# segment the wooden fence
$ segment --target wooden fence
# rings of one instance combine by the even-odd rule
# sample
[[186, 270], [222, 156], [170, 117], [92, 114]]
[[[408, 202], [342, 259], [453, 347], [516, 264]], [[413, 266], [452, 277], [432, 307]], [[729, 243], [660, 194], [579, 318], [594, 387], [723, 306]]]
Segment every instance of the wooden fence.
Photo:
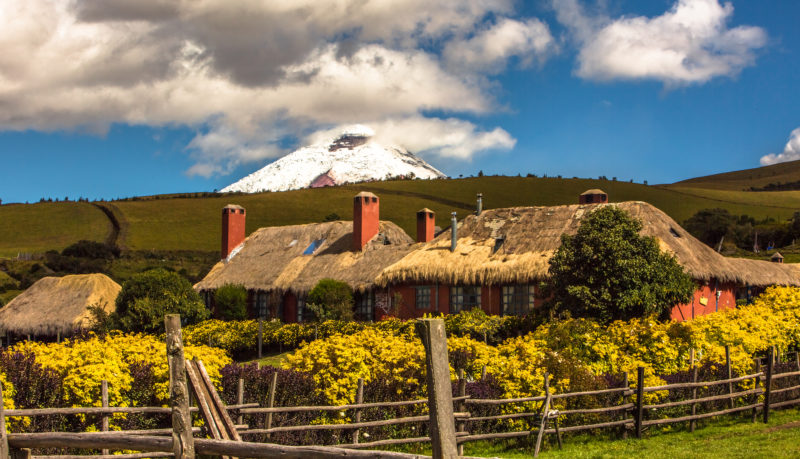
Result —
[[[450, 386], [445, 352], [432, 352], [430, 336], [426, 346], [426, 356], [445, 356], [438, 363], [445, 373], [438, 381], [428, 381], [429, 399], [384, 402], [364, 401], [364, 381], [359, 379], [356, 403], [336, 406], [274, 406], [278, 390], [277, 372], [273, 373], [267, 397], [262, 403], [245, 403], [244, 380], [238, 380], [236, 404], [224, 407], [235, 420], [236, 431], [245, 440], [255, 438], [262, 442], [240, 442], [191, 438], [206, 431], [198, 428], [180, 430], [175, 423], [175, 396], [170, 407], [108, 407], [107, 386], [103, 381], [102, 407], [86, 407], [6, 410], [0, 414], [0, 425], [8, 417], [71, 415], [81, 414], [102, 416], [101, 431], [90, 433], [42, 433], [10, 434], [4, 440], [13, 448], [58, 448], [102, 450], [101, 458], [132, 459], [144, 457], [188, 456], [175, 449], [176, 435], [187, 435], [194, 447], [194, 453], [244, 457], [383, 457], [417, 457], [398, 453], [362, 450], [393, 445], [429, 442], [441, 450], [434, 450], [435, 457], [452, 457], [463, 452], [463, 444], [471, 441], [528, 437], [535, 442], [534, 455], [538, 455], [546, 435], [554, 435], [559, 447], [564, 433], [584, 431], [601, 431], [625, 437], [630, 433], [640, 438], [649, 427], [685, 422], [693, 432], [699, 420], [743, 412], [754, 423], [760, 411], [763, 422], [768, 422], [770, 410], [800, 404], [800, 357], [795, 354], [792, 370], [776, 373], [774, 350], [763, 361], [757, 359], [750, 374], [732, 375], [729, 353], [720, 379], [699, 381], [697, 366], [692, 369], [690, 381], [654, 386], [645, 386], [644, 368], [638, 368], [635, 386], [631, 387], [627, 375], [620, 379], [618, 386], [600, 390], [552, 393], [550, 375], [545, 375], [542, 396], [501, 399], [473, 398], [467, 394], [468, 382], [462, 371], [454, 390]], [[168, 414], [173, 415], [173, 428], [108, 432], [108, 419], [115, 413]], [[338, 432], [336, 447], [276, 445], [272, 442], [276, 433]], [[311, 423], [275, 425], [275, 416], [293, 413], [338, 413], [350, 422], [321, 424]], [[408, 424], [421, 426], [422, 435], [369, 441], [362, 440], [364, 430]], [[411, 408], [411, 415], [364, 421], [364, 413], [380, 411], [384, 417], [390, 410]], [[121, 449], [147, 452], [111, 456], [108, 451]], [[440, 449], [447, 441], [457, 452]], [[187, 413], [198, 412], [186, 400]], [[63, 459], [82, 456], [39, 456]], [[430, 369], [434, 362], [427, 362], [429, 376], [433, 373]], [[439, 397], [436, 406], [431, 399]]]

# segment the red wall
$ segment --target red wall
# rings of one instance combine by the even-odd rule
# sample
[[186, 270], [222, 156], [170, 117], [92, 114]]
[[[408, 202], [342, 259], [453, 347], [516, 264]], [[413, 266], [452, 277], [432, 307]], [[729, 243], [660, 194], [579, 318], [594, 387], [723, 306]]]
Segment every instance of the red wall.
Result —
[[[690, 320], [694, 317], [710, 314], [719, 310], [731, 309], [735, 308], [736, 302], [736, 285], [731, 283], [721, 283], [717, 284], [713, 279], [706, 285], [698, 285], [698, 289], [695, 292], [691, 303], [674, 306], [671, 312], [671, 319], [678, 321]], [[707, 301], [705, 306], [700, 303], [704, 297]], [[716, 291], [720, 291], [720, 296], [717, 303]]]
[[[390, 297], [399, 292], [403, 299], [401, 307], [398, 312], [401, 319], [410, 319], [420, 317], [426, 313], [435, 313], [450, 314], [450, 309], [449, 301], [450, 299], [450, 285], [438, 285], [438, 295], [439, 299], [437, 311], [436, 298], [436, 291], [437, 289], [435, 284], [406, 284], [391, 286], [389, 290]], [[481, 291], [481, 309], [488, 314], [499, 315], [502, 313], [502, 290], [500, 286], [482, 286]], [[420, 285], [431, 287], [431, 307], [427, 309], [418, 309], [416, 306], [416, 286]], [[375, 316], [378, 321], [381, 316], [381, 311], [376, 310]], [[540, 306], [540, 300], [537, 299], [533, 307]]]

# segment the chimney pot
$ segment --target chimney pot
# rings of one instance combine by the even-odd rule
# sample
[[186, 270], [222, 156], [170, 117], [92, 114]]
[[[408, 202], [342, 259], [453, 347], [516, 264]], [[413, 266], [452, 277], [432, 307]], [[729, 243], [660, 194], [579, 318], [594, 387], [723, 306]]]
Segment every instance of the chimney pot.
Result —
[[478, 193], [477, 196], [477, 204], [476, 215], [481, 215], [483, 207], [482, 196], [483, 196], [482, 193]]
[[221, 259], [226, 259], [234, 249], [244, 242], [245, 238], [245, 230], [246, 216], [245, 209], [241, 206], [229, 204], [222, 209], [222, 230]]

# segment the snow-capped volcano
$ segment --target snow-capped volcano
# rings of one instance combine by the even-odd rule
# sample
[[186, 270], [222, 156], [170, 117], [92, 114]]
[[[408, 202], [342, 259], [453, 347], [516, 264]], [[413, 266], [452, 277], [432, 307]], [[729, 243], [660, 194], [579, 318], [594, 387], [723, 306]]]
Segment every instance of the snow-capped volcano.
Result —
[[240, 192], [283, 191], [311, 187], [318, 187], [399, 177], [414, 177], [423, 179], [446, 178], [444, 174], [413, 154], [398, 146], [385, 147], [371, 140], [373, 133], [368, 128], [360, 127], [360, 129], [351, 129], [330, 141], [317, 144], [299, 149], [230, 185], [220, 191], [225, 192]]

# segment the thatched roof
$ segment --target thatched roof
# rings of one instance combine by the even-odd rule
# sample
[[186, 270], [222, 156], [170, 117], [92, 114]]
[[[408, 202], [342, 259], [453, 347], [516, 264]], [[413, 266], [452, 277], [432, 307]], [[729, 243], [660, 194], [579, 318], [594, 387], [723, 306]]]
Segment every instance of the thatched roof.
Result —
[[480, 216], [470, 215], [458, 224], [458, 243], [455, 252], [450, 251], [450, 232], [444, 232], [429, 243], [421, 246], [385, 270], [376, 280], [377, 285], [411, 282], [436, 282], [450, 284], [474, 284], [489, 285], [536, 282], [546, 278], [549, 266], [548, 261], [561, 243], [561, 234], [574, 234], [585, 215], [605, 205], [617, 206], [643, 222], [642, 234], [657, 238], [662, 249], [675, 255], [680, 264], [697, 280], [707, 281], [713, 278], [757, 286], [777, 284], [784, 285], [800, 285], [800, 270], [795, 266], [768, 262], [724, 257], [692, 236], [667, 215], [655, 207], [645, 202], [625, 202], [610, 204], [593, 204], [544, 207], [523, 207], [486, 210]]
[[[228, 261], [221, 261], [215, 265], [207, 276], [194, 286], [198, 290], [215, 289], [229, 283], [240, 284], [248, 289], [269, 291], [274, 290], [303, 293], [313, 288], [320, 279], [328, 277], [346, 282], [356, 290], [364, 290], [372, 286], [375, 278], [388, 266], [396, 262], [411, 251], [413, 241], [400, 227], [390, 222], [380, 222], [379, 235], [374, 238], [360, 251], [352, 251], [353, 225], [352, 221], [336, 221], [323, 223], [261, 228], [247, 237], [240, 251]], [[314, 241], [322, 241], [312, 254], [304, 254]]]
[[115, 300], [121, 289], [120, 285], [103, 274], [85, 274], [60, 277], [48, 277], [42, 278], [0, 310], [0, 330], [21, 334], [28, 334], [42, 336], [52, 336], [59, 332], [66, 335], [78, 329], [87, 328], [90, 324], [90, 315], [86, 307], [93, 305], [100, 305], [109, 313], [115, 311]]
[[604, 190], [598, 189], [589, 189], [580, 194], [582, 195], [581, 196], [589, 195], [602, 194], [608, 194], [603, 191]]

